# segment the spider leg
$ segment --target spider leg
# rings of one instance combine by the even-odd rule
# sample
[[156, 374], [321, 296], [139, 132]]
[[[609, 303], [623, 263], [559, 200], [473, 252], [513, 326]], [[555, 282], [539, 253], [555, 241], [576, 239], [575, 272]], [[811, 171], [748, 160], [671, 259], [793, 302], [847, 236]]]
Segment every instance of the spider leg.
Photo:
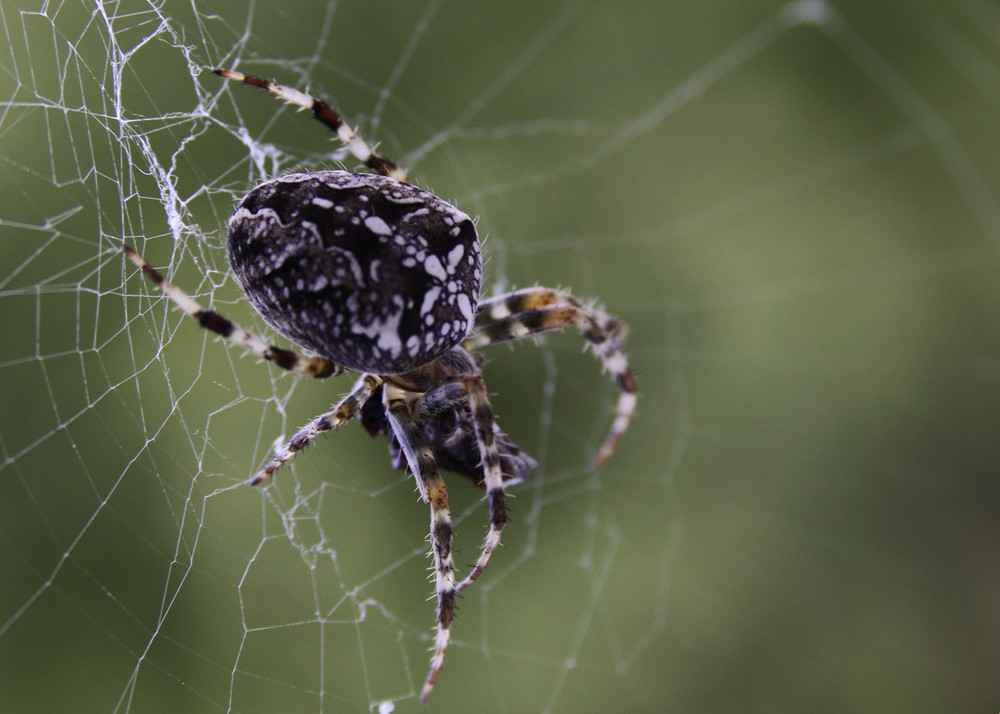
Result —
[[495, 438], [493, 413], [482, 378], [476, 374], [461, 378], [468, 395], [478, 444], [483, 467], [483, 485], [489, 505], [489, 529], [478, 560], [469, 574], [457, 587], [458, 591], [464, 590], [482, 573], [500, 542], [503, 529], [508, 519], [506, 504], [506, 496], [500, 464], [500, 458]]
[[615, 418], [607, 436], [591, 460], [590, 469], [598, 468], [612, 452], [621, 436], [626, 430], [634, 410], [636, 401], [636, 381], [625, 356], [621, 351], [626, 331], [624, 325], [598, 308], [586, 305], [566, 291], [535, 287], [517, 291], [482, 301], [474, 330], [462, 345], [468, 350], [474, 350], [492, 344], [517, 340], [574, 324], [579, 328], [589, 345], [615, 380], [621, 392], [616, 409]]
[[361, 409], [382, 382], [381, 378], [365, 373], [355, 384], [353, 390], [329, 411], [316, 417], [296, 432], [281, 452], [274, 458], [249, 481], [250, 485], [255, 486], [271, 475], [297, 452], [306, 446], [322, 433], [334, 429], [357, 415]]
[[464, 375], [435, 387], [423, 395], [414, 406], [414, 415], [418, 421], [427, 418], [437, 411], [450, 408], [459, 408], [457, 403], [467, 396], [483, 471], [483, 486], [489, 506], [489, 530], [479, 558], [468, 576], [457, 585], [456, 590], [462, 591], [478, 578], [487, 565], [493, 553], [500, 543], [503, 529], [508, 519], [505, 490], [500, 456], [496, 441], [495, 420], [482, 377], [477, 375]]
[[430, 536], [435, 575], [435, 590], [437, 597], [437, 633], [429, 672], [420, 696], [420, 701], [425, 703], [430, 694], [441, 668], [450, 639], [450, 630], [455, 611], [455, 579], [451, 543], [453, 531], [446, 488], [430, 449], [418, 425], [410, 413], [407, 403], [407, 392], [386, 382], [383, 394], [389, 424], [406, 458], [423, 500], [430, 505], [431, 519]]
[[311, 111], [316, 118], [336, 133], [339, 139], [354, 156], [364, 164], [378, 173], [395, 179], [404, 183], [410, 183], [407, 174], [392, 161], [376, 153], [372, 147], [325, 102], [304, 92], [251, 75], [247, 75], [234, 70], [214, 69], [214, 73], [220, 76], [261, 88], [290, 103]]
[[196, 301], [180, 289], [168, 282], [129, 246], [124, 246], [123, 250], [130, 260], [144, 272], [174, 303], [197, 321], [202, 327], [215, 333], [266, 361], [270, 362], [283, 369], [315, 378], [323, 378], [340, 375], [346, 368], [320, 356], [306, 357], [293, 351], [276, 347], [217, 313], [205, 309]]

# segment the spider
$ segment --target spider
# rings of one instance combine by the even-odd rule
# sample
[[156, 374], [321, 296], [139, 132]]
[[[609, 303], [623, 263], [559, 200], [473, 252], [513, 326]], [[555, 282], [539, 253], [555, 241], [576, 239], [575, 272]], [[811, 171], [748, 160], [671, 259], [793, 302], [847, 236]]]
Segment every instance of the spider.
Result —
[[[508, 515], [504, 488], [525, 478], [538, 463], [497, 426], [482, 376], [481, 348], [575, 325], [621, 391], [611, 429], [589, 463], [595, 469], [609, 456], [629, 423], [636, 402], [636, 383], [622, 350], [626, 329], [622, 323], [564, 290], [534, 287], [480, 300], [481, 258], [477, 232], [471, 217], [438, 197], [411, 185], [407, 173], [367, 144], [327, 103], [295, 89], [235, 71], [216, 69], [221, 77], [256, 86], [314, 113], [372, 173], [331, 170], [283, 175], [256, 186], [239, 201], [228, 223], [227, 254], [234, 276], [253, 308], [280, 334], [317, 355], [310, 357], [275, 346], [203, 306], [171, 284], [127, 245], [123, 251], [173, 302], [209, 330], [282, 369], [317, 378], [337, 376], [348, 370], [361, 373], [349, 394], [299, 430], [249, 482], [258, 485], [316, 437], [355, 417], [371, 435], [386, 434], [395, 468], [409, 467], [422, 500], [430, 506], [430, 538], [437, 603], [433, 653], [420, 701], [425, 703], [438, 677], [449, 641], [457, 594], [479, 578], [499, 544]], [[452, 525], [442, 467], [470, 478], [484, 490], [488, 508], [488, 531], [477, 561], [458, 583], [452, 553]]]

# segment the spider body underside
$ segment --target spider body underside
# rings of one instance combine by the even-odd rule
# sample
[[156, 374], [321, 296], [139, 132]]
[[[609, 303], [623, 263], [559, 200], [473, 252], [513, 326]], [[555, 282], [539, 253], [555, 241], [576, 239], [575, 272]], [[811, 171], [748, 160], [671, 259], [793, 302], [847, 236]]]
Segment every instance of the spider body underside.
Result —
[[[422, 499], [430, 505], [430, 536], [437, 604], [437, 629], [430, 669], [419, 699], [426, 701], [439, 673], [450, 638], [456, 595], [480, 576], [498, 545], [507, 517], [505, 486], [522, 481], [538, 463], [497, 426], [482, 377], [480, 348], [575, 325], [619, 386], [620, 394], [612, 427], [590, 462], [594, 469], [605, 460], [626, 428], [635, 406], [636, 382], [622, 351], [625, 326], [594, 306], [584, 304], [566, 291], [535, 287], [481, 300], [481, 255], [474, 222], [456, 207], [414, 186], [395, 163], [375, 153], [326, 103], [300, 91], [231, 70], [214, 70], [220, 76], [257, 86], [306, 109], [334, 132], [352, 154], [375, 173], [338, 171], [292, 174], [266, 181], [253, 189], [239, 202], [228, 224], [227, 253], [233, 273], [254, 309], [280, 334], [317, 354], [311, 358], [274, 346], [202, 305], [168, 282], [129, 247], [125, 252], [173, 301], [206, 328], [283, 369], [318, 378], [336, 376], [349, 369], [361, 373], [349, 394], [295, 433], [284, 448], [249, 481], [258, 484], [319, 435], [355, 417], [371, 435], [386, 434], [394, 467], [409, 466]], [[464, 475], [486, 490], [490, 525], [479, 558], [467, 576], [457, 584], [452, 553], [452, 523], [441, 468]]]

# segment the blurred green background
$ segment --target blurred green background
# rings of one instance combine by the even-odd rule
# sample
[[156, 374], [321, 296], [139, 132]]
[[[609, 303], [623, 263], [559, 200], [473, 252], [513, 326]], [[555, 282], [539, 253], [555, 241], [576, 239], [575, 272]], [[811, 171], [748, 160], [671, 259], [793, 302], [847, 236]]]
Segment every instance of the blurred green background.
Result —
[[[384, 444], [351, 425], [320, 440], [263, 490], [243, 485], [280, 439], [337, 399], [350, 382], [309, 383], [241, 358], [185, 320], [120, 255], [126, 240], [189, 292], [237, 320], [262, 330], [227, 274], [222, 228], [235, 199], [255, 181], [287, 170], [337, 165], [324, 127], [251, 88], [225, 85], [207, 69], [234, 65], [325, 96], [423, 185], [478, 216], [487, 254], [487, 292], [537, 284], [569, 286], [627, 321], [640, 408], [618, 451], [597, 474], [583, 468], [608, 424], [615, 391], [573, 334], [488, 352], [487, 380], [503, 427], [541, 461], [531, 479], [515, 489], [513, 521], [489, 570], [461, 600], [451, 649], [427, 711], [996, 712], [1000, 695], [1000, 439], [1000, 300], [996, 294], [1000, 229], [1000, 7], [982, 0], [870, 2], [370, 2], [29, 3], [3, 0], [0, 60], [0, 379], [5, 407], [0, 411], [0, 711], [416, 711], [434, 620], [425, 560], [427, 516], [407, 475], [391, 470]], [[486, 520], [477, 490], [454, 475], [449, 480], [463, 564], [473, 562]]]

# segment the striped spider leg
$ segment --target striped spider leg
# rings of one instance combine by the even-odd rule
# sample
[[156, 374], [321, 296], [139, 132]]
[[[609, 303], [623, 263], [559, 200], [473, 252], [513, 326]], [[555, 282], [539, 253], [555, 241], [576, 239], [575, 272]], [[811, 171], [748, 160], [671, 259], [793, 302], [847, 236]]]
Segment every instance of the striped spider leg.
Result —
[[606, 437], [590, 461], [590, 469], [596, 469], [610, 456], [620, 438], [627, 428], [635, 407], [637, 390], [636, 380], [621, 349], [624, 343], [626, 332], [625, 325], [596, 307], [586, 305], [566, 291], [534, 286], [480, 301], [478, 315], [474, 330], [462, 343], [466, 349], [475, 350], [491, 344], [514, 341], [574, 324], [578, 327], [591, 349], [614, 379], [620, 390], [613, 423]]
[[281, 451], [263, 468], [250, 479], [250, 485], [256, 485], [272, 475], [285, 462], [323, 433], [334, 429], [358, 415], [375, 391], [384, 381], [376, 375], [365, 373], [357, 380], [351, 392], [339, 401], [331, 410], [316, 417], [296, 432]]
[[[468, 415], [472, 421], [489, 509], [490, 531], [480, 557], [483, 566], [500, 541], [501, 532], [508, 519], [501, 458], [495, 436], [495, 420], [483, 380], [471, 355], [459, 347], [450, 357], [424, 371], [420, 370], [410, 376], [422, 376], [435, 385], [421, 395], [409, 410], [403, 405], [408, 392], [387, 383], [384, 394], [390, 425], [418, 485], [422, 497], [431, 507], [431, 540], [435, 571], [438, 627], [430, 669], [420, 696], [421, 703], [427, 700], [439, 674], [450, 639], [450, 629], [455, 607], [455, 594], [471, 581], [456, 587], [451, 547], [452, 525], [445, 486], [439, 475], [439, 468], [424, 427], [430, 411], [445, 409]], [[448, 448], [437, 443], [436, 449]]]
[[[637, 388], [635, 378], [621, 349], [626, 330], [623, 324], [595, 307], [589, 307], [567, 292], [534, 286], [481, 301], [475, 327], [463, 342], [463, 347], [471, 352], [492, 344], [514, 341], [574, 324], [580, 329], [588, 344], [615, 380], [621, 390], [613, 423], [607, 436], [590, 461], [590, 469], [597, 469], [611, 453], [627, 427], [634, 411]], [[456, 588], [463, 591], [483, 572], [500, 541], [503, 522], [491, 518], [491, 525], [479, 559], [465, 579]]]
[[357, 159], [376, 172], [404, 183], [409, 183], [408, 175], [392, 161], [376, 153], [349, 124], [325, 102], [306, 93], [259, 77], [225, 69], [214, 69], [214, 73], [225, 78], [244, 83], [263, 89], [288, 102], [310, 111], [314, 117], [335, 132], [340, 140]]
[[[293, 351], [276, 347], [217, 313], [205, 309], [193, 298], [166, 280], [129, 246], [124, 246], [124, 252], [161, 290], [164, 294], [202, 326], [251, 353], [283, 369], [315, 378], [323, 378], [340, 375], [346, 368], [321, 357], [305, 357]], [[250, 485], [257, 485], [272, 474], [284, 463], [322, 433], [334, 429], [357, 415], [382, 381], [378, 376], [366, 373], [359, 378], [351, 391], [329, 411], [318, 416], [296, 432], [283, 449], [263, 468], [250, 479]]]
[[453, 532], [446, 487], [421, 427], [414, 418], [407, 404], [407, 392], [388, 383], [382, 393], [389, 424], [416, 481], [422, 500], [429, 504], [431, 515], [430, 536], [435, 578], [435, 592], [437, 599], [437, 631], [430, 670], [420, 696], [420, 702], [426, 702], [439, 673], [450, 638], [450, 631], [455, 611], [455, 575], [451, 544]]
[[314, 378], [325, 378], [339, 375], [345, 371], [343, 366], [323, 357], [305, 357], [294, 351], [277, 347], [213, 311], [205, 309], [195, 300], [183, 291], [167, 281], [129, 246], [124, 246], [123, 250], [129, 259], [147, 275], [168, 298], [203, 327], [265, 361], [270, 362], [283, 369]]
[[[471, 422], [478, 450], [483, 485], [489, 505], [490, 530], [478, 562], [480, 572], [499, 543], [501, 532], [507, 520], [506, 495], [494, 417], [476, 360], [464, 349], [458, 346], [440, 358], [403, 375], [386, 377], [364, 372], [349, 393], [328, 412], [321, 414], [296, 432], [283, 449], [249, 481], [252, 486], [260, 483], [318, 436], [359, 415], [371, 397], [381, 387], [386, 419], [413, 475], [422, 499], [431, 507], [431, 552], [434, 562], [437, 609], [437, 631], [431, 665], [419, 699], [425, 703], [433, 688], [445, 658], [455, 611], [455, 595], [460, 589], [456, 584], [451, 545], [453, 530], [445, 485], [424, 431], [424, 424], [446, 411], [456, 413], [456, 431], [463, 434]], [[215, 312], [206, 309], [186, 293], [169, 282], [127, 245], [123, 251], [172, 301], [205, 328], [284, 369], [315, 377], [339, 376], [346, 368], [321, 357], [308, 358], [272, 345]], [[535, 463], [512, 444], [506, 443], [508, 463], [518, 465], [510, 470], [530, 469]], [[452, 458], [448, 443], [434, 444]], [[465, 580], [463, 588], [475, 578]]]

